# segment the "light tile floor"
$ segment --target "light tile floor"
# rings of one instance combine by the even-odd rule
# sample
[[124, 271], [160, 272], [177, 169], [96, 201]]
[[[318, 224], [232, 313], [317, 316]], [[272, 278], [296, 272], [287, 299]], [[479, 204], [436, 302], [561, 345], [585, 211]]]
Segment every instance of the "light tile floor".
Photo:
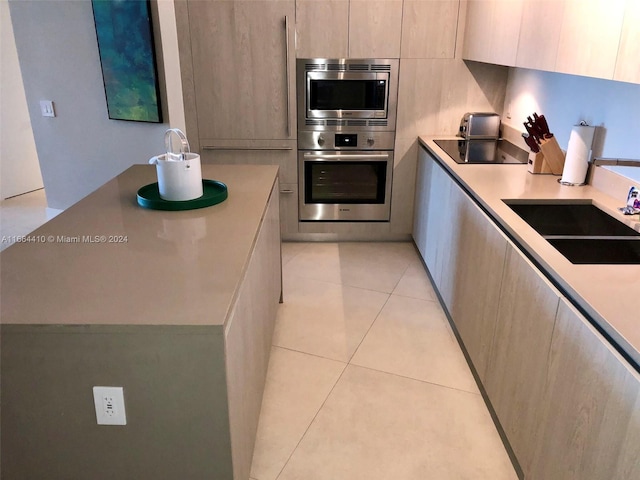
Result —
[[430, 480], [496, 480], [517, 478], [497, 432], [413, 245], [409, 243], [283, 243], [284, 302], [279, 308], [251, 475], [252, 480], [353, 480], [357, 479]]
[[15, 243], [16, 238], [27, 235], [58, 214], [63, 210], [48, 208], [44, 190], [40, 189], [35, 191], [0, 201], [0, 251]]

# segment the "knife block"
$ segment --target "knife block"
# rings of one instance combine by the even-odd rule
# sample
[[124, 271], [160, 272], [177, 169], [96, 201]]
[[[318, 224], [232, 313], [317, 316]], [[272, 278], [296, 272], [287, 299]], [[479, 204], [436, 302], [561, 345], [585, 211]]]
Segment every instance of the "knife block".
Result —
[[549, 166], [546, 161], [543, 153], [541, 152], [535, 153], [530, 151], [528, 162], [528, 172], [534, 174], [551, 174], [552, 172]]
[[552, 174], [557, 175], [562, 175], [565, 159], [565, 155], [559, 146], [555, 137], [544, 138], [540, 143], [540, 151], [544, 154], [544, 158], [551, 171]]

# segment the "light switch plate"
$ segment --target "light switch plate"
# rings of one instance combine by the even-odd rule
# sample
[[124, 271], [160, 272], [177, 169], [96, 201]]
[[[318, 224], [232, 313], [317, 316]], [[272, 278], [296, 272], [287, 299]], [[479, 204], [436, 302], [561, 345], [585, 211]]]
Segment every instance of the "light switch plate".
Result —
[[49, 100], [41, 100], [40, 103], [41, 112], [42, 116], [47, 117], [55, 117], [55, 112], [54, 108], [53, 101]]
[[96, 412], [96, 417], [98, 425], [126, 425], [126, 415], [123, 391], [123, 387], [117, 387], [93, 386], [94, 405]]

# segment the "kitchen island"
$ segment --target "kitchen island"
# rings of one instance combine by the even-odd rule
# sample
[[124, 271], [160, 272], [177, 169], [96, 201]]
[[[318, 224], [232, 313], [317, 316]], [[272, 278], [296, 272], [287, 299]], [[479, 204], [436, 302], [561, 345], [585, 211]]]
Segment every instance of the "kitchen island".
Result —
[[429, 138], [420, 138], [414, 226], [414, 239], [485, 398], [508, 443], [524, 478], [564, 480], [602, 480], [638, 478], [640, 450], [640, 328], [636, 293], [640, 288], [640, 265], [573, 265], [504, 202], [565, 201], [590, 202], [636, 230], [640, 227], [637, 215], [624, 217], [617, 210], [625, 200], [611, 198], [591, 186], [573, 187], [559, 185], [556, 176], [528, 174], [526, 165], [483, 165], [457, 164]]
[[[135, 202], [137, 189], [157, 180], [154, 166], [135, 165], [0, 254], [1, 281], [2, 471], [6, 478], [248, 479], [277, 306], [282, 291], [277, 166], [202, 165], [203, 177], [227, 184], [230, 196], [221, 204], [195, 210], [167, 211], [144, 209]], [[125, 426], [96, 425], [92, 386], [123, 386], [127, 421]]]

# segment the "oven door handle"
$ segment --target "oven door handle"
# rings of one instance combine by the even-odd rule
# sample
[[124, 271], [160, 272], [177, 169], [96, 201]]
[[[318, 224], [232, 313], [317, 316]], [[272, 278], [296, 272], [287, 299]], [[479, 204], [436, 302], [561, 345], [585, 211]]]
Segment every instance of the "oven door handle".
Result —
[[357, 154], [353, 153], [331, 154], [304, 153], [303, 158], [313, 160], [381, 160], [389, 158], [389, 154], [384, 153], [380, 154]]

